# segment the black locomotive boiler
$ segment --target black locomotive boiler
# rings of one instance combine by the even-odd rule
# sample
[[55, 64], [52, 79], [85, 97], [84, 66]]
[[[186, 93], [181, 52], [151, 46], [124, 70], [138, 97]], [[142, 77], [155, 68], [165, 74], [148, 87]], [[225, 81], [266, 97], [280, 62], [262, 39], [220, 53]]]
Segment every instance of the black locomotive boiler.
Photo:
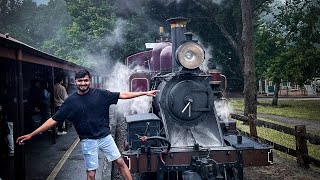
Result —
[[205, 56], [204, 50], [198, 42], [192, 39], [192, 34], [186, 32], [187, 18], [174, 18], [168, 20], [171, 27], [171, 42], [164, 41], [159, 43], [151, 50], [138, 53], [127, 58], [127, 65], [134, 63], [142, 65], [147, 64], [148, 70], [143, 72], [138, 71], [130, 76], [131, 91], [139, 86], [139, 90], [157, 89], [161, 91], [153, 100], [152, 113], [136, 114], [126, 116], [128, 138], [127, 139], [128, 147], [123, 153], [124, 158], [128, 165], [131, 172], [143, 174], [149, 179], [243, 179], [243, 166], [262, 166], [272, 164], [272, 148], [237, 134], [235, 121], [230, 120], [226, 121], [221, 118], [215, 104], [221, 101], [221, 93], [219, 89], [221, 83], [220, 75], [212, 72], [218, 72], [211, 69], [209, 74], [200, 70], [199, 66], [204, 62]]

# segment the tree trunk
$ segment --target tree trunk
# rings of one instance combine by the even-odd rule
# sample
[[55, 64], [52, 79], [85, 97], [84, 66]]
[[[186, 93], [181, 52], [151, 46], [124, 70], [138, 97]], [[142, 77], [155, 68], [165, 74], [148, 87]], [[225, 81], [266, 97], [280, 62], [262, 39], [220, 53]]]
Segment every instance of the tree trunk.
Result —
[[277, 106], [278, 104], [278, 98], [279, 92], [280, 82], [276, 82], [275, 84], [275, 88], [272, 104], [272, 106]]
[[[242, 74], [244, 71], [244, 61], [242, 49], [242, 43], [239, 41], [237, 42], [226, 29], [223, 24], [219, 23], [220, 22], [215, 21], [215, 23], [220, 29], [224, 36], [228, 41], [231, 45], [235, 51], [239, 58], [240, 63], [240, 67]], [[237, 26], [237, 29], [242, 27]], [[238, 33], [241, 34], [241, 33], [242, 32]]]
[[253, 24], [253, 13], [251, 7], [250, 0], [241, 0], [242, 18], [243, 26], [242, 35], [242, 39], [244, 62], [244, 92], [245, 104], [244, 115], [252, 114], [256, 116], [257, 112], [257, 87], [256, 82], [255, 61], [254, 57]]

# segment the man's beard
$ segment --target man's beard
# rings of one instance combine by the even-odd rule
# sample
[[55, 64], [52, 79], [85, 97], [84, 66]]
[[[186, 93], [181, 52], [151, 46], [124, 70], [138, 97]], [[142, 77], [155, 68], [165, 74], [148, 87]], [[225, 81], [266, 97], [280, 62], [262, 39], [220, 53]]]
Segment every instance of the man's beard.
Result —
[[[89, 88], [89, 86], [79, 86], [77, 87], [79, 91], [84, 92], [86, 92]], [[80, 87], [87, 87], [85, 89], [81, 89]]]

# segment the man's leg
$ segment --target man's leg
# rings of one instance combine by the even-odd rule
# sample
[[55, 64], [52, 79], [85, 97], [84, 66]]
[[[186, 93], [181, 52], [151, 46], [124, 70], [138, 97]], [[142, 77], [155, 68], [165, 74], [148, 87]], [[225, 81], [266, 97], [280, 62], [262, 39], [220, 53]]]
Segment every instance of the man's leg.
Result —
[[89, 139], [83, 139], [79, 142], [81, 142], [82, 151], [84, 156], [85, 164], [87, 171], [87, 180], [95, 180], [96, 169], [99, 167], [98, 158], [98, 145], [97, 140]]
[[132, 177], [130, 171], [128, 167], [124, 161], [122, 157], [119, 158], [114, 161], [118, 168], [121, 174], [125, 180], [132, 180]]
[[121, 155], [111, 135], [109, 135], [105, 137], [98, 140], [100, 150], [104, 153], [107, 158], [109, 162], [114, 161], [115, 161], [116, 166], [119, 168], [121, 174], [125, 180], [132, 180], [132, 178], [130, 172]]
[[87, 180], [95, 180], [95, 178], [96, 170], [87, 170]]

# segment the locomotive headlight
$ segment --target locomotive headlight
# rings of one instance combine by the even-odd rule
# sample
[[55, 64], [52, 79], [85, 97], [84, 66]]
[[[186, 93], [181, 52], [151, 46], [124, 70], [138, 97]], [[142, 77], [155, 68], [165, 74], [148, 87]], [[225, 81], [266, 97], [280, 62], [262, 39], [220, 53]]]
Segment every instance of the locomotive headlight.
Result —
[[189, 69], [194, 69], [200, 66], [203, 62], [205, 57], [204, 56], [204, 51], [202, 47], [198, 44], [194, 42], [187, 42], [183, 44], [177, 49], [176, 54], [177, 59], [182, 66]]

